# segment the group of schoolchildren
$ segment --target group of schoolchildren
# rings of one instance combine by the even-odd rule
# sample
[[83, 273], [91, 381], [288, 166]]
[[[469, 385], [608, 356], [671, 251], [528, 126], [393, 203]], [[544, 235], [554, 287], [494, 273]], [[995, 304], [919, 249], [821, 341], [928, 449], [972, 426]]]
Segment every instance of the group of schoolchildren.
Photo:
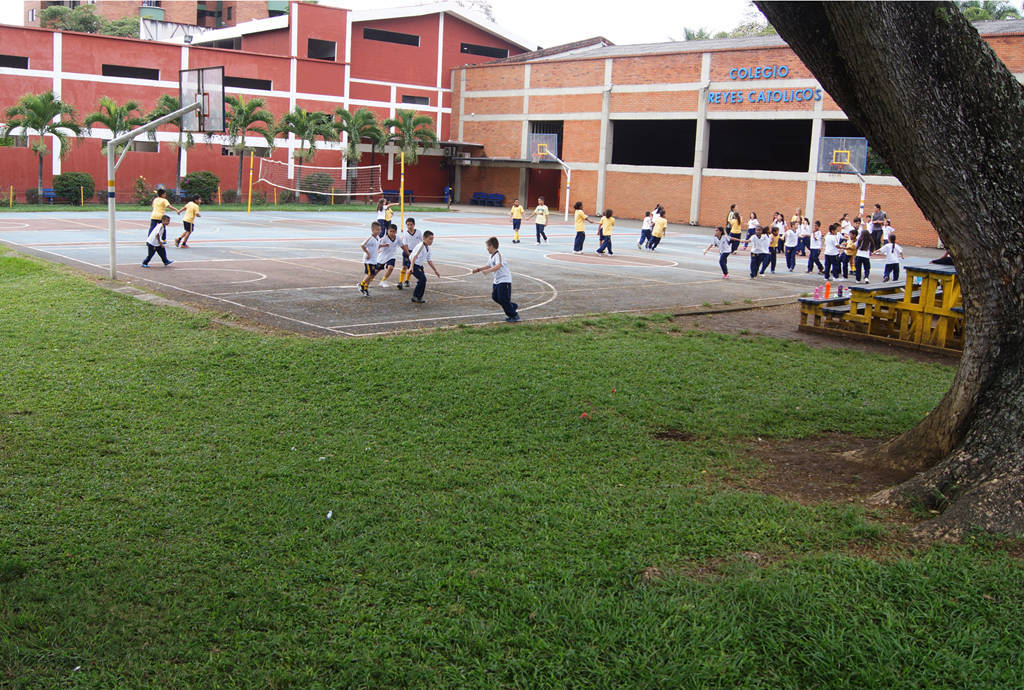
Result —
[[[587, 223], [598, 225], [598, 246], [594, 253], [613, 255], [612, 236], [616, 220], [611, 209], [606, 209], [598, 221], [592, 220], [583, 209], [583, 202], [575, 202], [574, 207], [574, 228], [573, 253], [581, 254], [585, 243]], [[653, 211], [646, 212], [642, 225], [638, 248], [654, 251], [664, 236], [667, 226], [667, 216], [663, 206], [659, 203]], [[545, 203], [544, 197], [539, 197], [534, 211], [526, 220], [536, 217], [536, 244], [547, 244], [548, 240], [545, 230], [548, 220], [549, 210]], [[512, 221], [513, 235], [512, 244], [520, 243], [519, 231], [524, 218], [525, 210], [517, 197], [513, 202], [509, 215]]]
[[[378, 219], [371, 223], [371, 234], [360, 245], [363, 256], [363, 278], [358, 285], [361, 296], [369, 297], [369, 288], [376, 277], [380, 274], [380, 287], [389, 288], [388, 280], [401, 257], [402, 265], [396, 286], [399, 290], [410, 287], [410, 277], [416, 277], [411, 302], [419, 304], [425, 303], [424, 297], [427, 281], [425, 267], [429, 266], [437, 277], [442, 277], [432, 260], [433, 232], [417, 230], [415, 218], [406, 219], [404, 232], [399, 233], [397, 225], [390, 222], [393, 213], [387, 200], [383, 199], [378, 203]], [[519, 322], [518, 305], [511, 300], [511, 270], [500, 253], [498, 239], [492, 236], [484, 243], [489, 256], [487, 264], [472, 269], [472, 273], [493, 273], [492, 290], [492, 299], [501, 306], [506, 316], [506, 322]]]
[[166, 267], [174, 262], [168, 258], [164, 246], [167, 241], [167, 227], [170, 223], [170, 216], [166, 214], [168, 209], [184, 215], [183, 222], [183, 232], [175, 238], [175, 246], [181, 248], [189, 248], [188, 241], [194, 230], [195, 218], [202, 215], [199, 211], [201, 200], [200, 195], [193, 195], [187, 203], [180, 209], [174, 207], [166, 196], [166, 190], [158, 189], [152, 203], [152, 211], [146, 241], [147, 255], [140, 266], [147, 268], [154, 255], [159, 256]]
[[739, 251], [741, 242], [750, 253], [750, 278], [754, 279], [768, 271], [776, 273], [778, 253], [784, 253], [787, 270], [792, 273], [796, 268], [798, 256], [807, 256], [806, 274], [816, 271], [830, 280], [848, 280], [851, 270], [857, 283], [868, 283], [871, 269], [870, 256], [884, 256], [883, 282], [899, 279], [902, 248], [897, 242], [894, 228], [879, 204], [875, 204], [875, 210], [865, 223], [858, 216], [851, 221], [846, 213], [823, 233], [820, 220], [813, 224], [797, 210], [788, 223], [780, 212], [776, 212], [768, 228], [763, 227], [755, 212], [751, 212], [747, 224], [747, 238], [743, 239], [740, 216], [734, 204], [730, 207], [725, 226], [716, 227], [715, 238], [705, 251], [717, 250], [724, 279], [729, 279], [728, 258]]

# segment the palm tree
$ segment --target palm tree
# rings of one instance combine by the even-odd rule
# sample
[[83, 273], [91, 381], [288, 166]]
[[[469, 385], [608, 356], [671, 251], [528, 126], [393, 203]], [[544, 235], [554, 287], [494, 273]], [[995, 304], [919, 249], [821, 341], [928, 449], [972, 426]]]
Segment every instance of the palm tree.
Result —
[[[359, 142], [364, 139], [370, 139], [374, 144], [381, 139], [382, 129], [378, 124], [375, 115], [366, 108], [360, 108], [354, 114], [343, 108], [335, 110], [337, 117], [332, 126], [338, 133], [347, 135], [347, 144], [343, 156], [344, 161], [350, 169], [359, 164], [360, 156], [358, 149]], [[356, 171], [351, 169], [348, 178], [348, 184], [350, 193], [354, 192], [356, 183]]]
[[235, 150], [239, 158], [238, 165], [237, 192], [239, 201], [242, 197], [243, 164], [246, 152], [251, 151], [252, 147], [246, 146], [246, 137], [251, 131], [263, 137], [269, 147], [273, 147], [275, 126], [273, 115], [269, 112], [263, 109], [265, 103], [262, 98], [256, 98], [246, 101], [243, 96], [226, 96], [225, 100], [231, 107], [226, 116], [226, 130], [230, 138], [231, 148]]
[[405, 155], [406, 163], [415, 164], [418, 158], [417, 151], [420, 147], [425, 148], [438, 145], [438, 139], [433, 128], [434, 120], [426, 115], [417, 115], [414, 111], [406, 110], [398, 110], [396, 119], [388, 119], [382, 124], [386, 128], [394, 128], [395, 130], [389, 137], [389, 141], [394, 142]]
[[[176, 146], [176, 170], [174, 180], [174, 187], [178, 188], [181, 177], [181, 166], [182, 150], [188, 150], [195, 144], [191, 132], [182, 132], [182, 120], [180, 118], [166, 124], [175, 127], [178, 131], [178, 140]], [[164, 116], [181, 108], [179, 97], [165, 94], [158, 98], [156, 106], [146, 119], [151, 121]], [[156, 129], [150, 132], [150, 139], [156, 140]]]
[[[87, 115], [84, 121], [86, 128], [91, 130], [92, 125], [99, 123], [111, 130], [113, 139], [145, 124], [147, 120], [142, 116], [140, 106], [137, 101], [129, 101], [121, 105], [108, 96], [102, 96], [99, 102], [100, 110]], [[115, 155], [119, 154], [127, 144], [118, 145], [115, 149]], [[106, 152], [107, 144], [103, 143], [101, 151]]]
[[5, 138], [18, 131], [28, 137], [35, 132], [40, 140], [29, 147], [38, 156], [38, 169], [37, 188], [39, 197], [42, 198], [44, 157], [49, 151], [45, 139], [48, 134], [56, 139], [59, 145], [59, 155], [63, 159], [71, 149], [70, 135], [78, 136], [82, 134], [83, 128], [75, 119], [75, 112], [73, 107], [55, 97], [52, 91], [41, 94], [27, 94], [21, 97], [17, 104], [7, 109], [6, 114], [8, 120], [2, 131]]
[[684, 27], [684, 36], [683, 40], [685, 41], [708, 40], [712, 38], [711, 34], [707, 29], [703, 28], [692, 29]]
[[[294, 151], [293, 156], [300, 165], [312, 159], [315, 153], [316, 138], [320, 137], [325, 141], [337, 141], [337, 135], [331, 124], [331, 116], [321, 111], [307, 111], [297, 106], [294, 110], [282, 116], [278, 122], [276, 132], [282, 134], [292, 133], [300, 142], [300, 147]], [[301, 174], [295, 174], [295, 191], [297, 197], [300, 191]]]

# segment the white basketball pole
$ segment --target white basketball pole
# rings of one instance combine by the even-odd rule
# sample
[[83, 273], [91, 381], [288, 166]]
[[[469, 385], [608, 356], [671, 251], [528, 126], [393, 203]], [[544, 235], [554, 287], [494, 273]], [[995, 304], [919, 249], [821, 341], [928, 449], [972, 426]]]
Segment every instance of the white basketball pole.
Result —
[[119, 144], [130, 142], [139, 135], [150, 131], [162, 125], [177, 119], [190, 112], [201, 108], [202, 104], [198, 99], [195, 103], [183, 107], [175, 111], [150, 122], [136, 129], [107, 141], [107, 167], [109, 251], [109, 279], [116, 280], [116, 201], [115, 194], [116, 190], [115, 183], [116, 170], [120, 165], [129, 149], [127, 146], [115, 163], [115, 154], [116, 148]]

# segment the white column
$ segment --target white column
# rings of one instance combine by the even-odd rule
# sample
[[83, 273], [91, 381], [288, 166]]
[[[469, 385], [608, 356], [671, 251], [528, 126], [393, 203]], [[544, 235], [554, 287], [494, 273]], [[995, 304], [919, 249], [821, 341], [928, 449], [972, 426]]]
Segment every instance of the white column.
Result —
[[816, 193], [816, 184], [818, 176], [817, 165], [820, 149], [820, 140], [822, 135], [823, 125], [822, 115], [824, 99], [815, 102], [812, 124], [811, 139], [808, 168], [808, 181], [806, 187], [804, 214], [813, 224], [814, 218], [814, 209]]
[[459, 91], [459, 109], [460, 117], [458, 131], [458, 141], [464, 141], [464, 130], [465, 108], [466, 73], [465, 68], [459, 71], [460, 86]]
[[344, 71], [343, 107], [347, 110], [349, 109], [350, 101], [351, 60], [352, 26], [351, 11], [346, 12], [346, 41], [344, 57], [345, 64]]
[[690, 214], [689, 221], [692, 226], [698, 224], [701, 200], [703, 171], [707, 166], [708, 157], [709, 123], [707, 116], [707, 102], [710, 83], [711, 53], [703, 53], [701, 69], [701, 87], [697, 93], [698, 98], [695, 147], [694, 154]]
[[610, 99], [613, 86], [612, 76], [613, 70], [613, 59], [605, 59], [604, 85], [602, 95], [602, 105], [600, 127], [599, 152], [596, 199], [596, 207], [593, 212], [597, 214], [603, 213], [605, 206], [605, 198], [608, 152], [608, 147], [611, 137], [610, 112]]
[[[289, 112], [294, 111], [296, 104], [297, 80], [298, 32], [297, 28], [299, 7], [297, 2], [291, 2], [290, 7], [289, 30], [290, 36], [289, 96]], [[295, 175], [294, 162], [294, 153], [296, 140], [293, 133], [288, 133], [288, 178], [293, 180]]]
[[523, 101], [523, 118], [521, 130], [521, 158], [530, 158], [533, 152], [529, 150], [529, 110], [530, 106], [529, 101], [529, 96], [531, 69], [531, 64], [524, 64]]
[[[62, 32], [53, 32], [53, 91], [55, 98], [60, 99], [62, 95]], [[61, 173], [61, 151], [59, 139], [51, 136], [51, 146], [50, 144], [52, 167], [52, 173], [54, 176]], [[54, 121], [59, 121], [59, 115]]]
[[[190, 49], [188, 45], [182, 45], [181, 50], [180, 65], [180, 69], [184, 70], [189, 68]], [[188, 150], [182, 148], [181, 153], [181, 172], [182, 178], [188, 174]], [[174, 190], [180, 187], [180, 180], [174, 180]], [[184, 143], [185, 134], [182, 134], [182, 143]]]

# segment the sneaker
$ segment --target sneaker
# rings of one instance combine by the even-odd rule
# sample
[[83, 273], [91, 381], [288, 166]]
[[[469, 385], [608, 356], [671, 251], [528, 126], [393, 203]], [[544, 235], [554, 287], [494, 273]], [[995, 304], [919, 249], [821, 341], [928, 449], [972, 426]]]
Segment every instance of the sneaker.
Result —
[[541, 241], [538, 240], [536, 243], [537, 245], [541, 245], [542, 244]]
[[180, 245], [180, 248], [189, 248], [189, 245], [183, 243], [183, 244]]
[[869, 284], [869, 282], [870, 282], [868, 278], [864, 278], [862, 282], [865, 284]]
[[364, 286], [361, 284], [357, 285], [357, 286], [361, 295], [365, 296], [369, 296], [368, 289]]
[[638, 249], [642, 249], [642, 244], [640, 243], [638, 243]]
[[608, 254], [609, 256], [613, 256], [613, 252], [612, 252], [609, 250]]
[[513, 323], [518, 322], [521, 320], [519, 315], [517, 314], [513, 316], [505, 319], [506, 322]]
[[405, 284], [405, 287], [409, 287], [410, 285], [410, 281], [408, 280], [406, 280], [404, 284]]
[[422, 299], [420, 299], [413, 297], [412, 299], [411, 297], [411, 302], [421, 304], [426, 302]]
[[175, 239], [175, 246], [178, 247], [180, 246], [180, 237], [176, 238]]
[[397, 289], [402, 290], [403, 288], [403, 284], [400, 280], [396, 285]]
[[599, 250], [596, 250], [595, 253], [598, 254], [603, 254], [603, 252]]
[[163, 264], [165, 265], [163, 266], [168, 266], [175, 262], [173, 260], [169, 260]]
[[149, 265], [146, 263], [142, 263], [141, 266], [143, 268], [149, 268]]
[[389, 285], [387, 282], [387, 281], [382, 280], [380, 283], [380, 287], [382, 288], [386, 288], [390, 286]]
[[724, 279], [729, 279], [729, 275], [727, 274], [725, 274], [721, 277]]

